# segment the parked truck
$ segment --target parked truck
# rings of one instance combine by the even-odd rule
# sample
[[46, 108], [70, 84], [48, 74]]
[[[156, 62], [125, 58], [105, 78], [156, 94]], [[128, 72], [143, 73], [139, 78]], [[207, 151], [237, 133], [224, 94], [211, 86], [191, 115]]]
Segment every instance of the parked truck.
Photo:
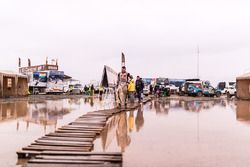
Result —
[[29, 89], [32, 94], [62, 94], [64, 91], [64, 85], [63, 81], [64, 77], [64, 72], [62, 71], [36, 71], [38, 72], [34, 72], [30, 81], [29, 85]]

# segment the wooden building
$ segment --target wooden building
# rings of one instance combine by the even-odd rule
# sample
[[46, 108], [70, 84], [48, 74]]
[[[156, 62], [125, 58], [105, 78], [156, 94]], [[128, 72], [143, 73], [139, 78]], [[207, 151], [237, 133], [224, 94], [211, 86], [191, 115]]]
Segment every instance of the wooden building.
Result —
[[25, 96], [28, 95], [28, 83], [27, 76], [23, 75], [10, 71], [0, 71], [0, 98], [11, 97]]
[[246, 73], [246, 74], [240, 76], [236, 78], [236, 82], [237, 96], [239, 99], [246, 100], [250, 100], [250, 73]]

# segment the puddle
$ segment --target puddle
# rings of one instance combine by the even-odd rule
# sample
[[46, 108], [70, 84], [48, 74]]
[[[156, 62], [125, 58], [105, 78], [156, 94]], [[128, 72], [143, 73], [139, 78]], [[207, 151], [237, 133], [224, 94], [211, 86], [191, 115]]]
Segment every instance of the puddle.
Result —
[[[146, 104], [137, 110], [116, 115], [109, 119], [107, 125], [101, 135], [95, 142], [95, 146], [94, 151], [109, 152], [124, 152], [124, 157], [123, 166], [127, 167], [136, 166], [157, 166], [161, 167], [170, 166], [190, 166], [194, 167], [227, 166], [249, 166], [250, 162], [250, 101], [230, 101], [222, 100], [204, 101], [162, 100], [156, 100]], [[17, 160], [16, 151], [29, 144], [46, 133], [53, 131], [57, 128], [70, 122], [89, 111], [113, 107], [111, 103], [112, 99], [100, 101], [99, 99], [83, 98], [67, 98], [69, 99], [30, 101], [24, 100], [13, 102], [4, 102], [0, 103], [0, 144], [1, 150], [0, 155], [1, 161], [1, 166], [7, 167], [12, 166], [19, 166], [22, 162]]]
[[249, 156], [250, 152], [250, 102], [246, 101], [229, 101], [225, 100], [203, 101], [192, 101], [171, 100], [167, 101], [154, 101], [143, 106], [139, 109], [134, 111], [120, 114], [113, 117], [109, 122], [105, 130], [95, 142], [95, 151], [102, 151], [106, 152], [115, 151], [122, 151], [124, 154], [124, 167], [137, 166], [146, 166], [150, 167], [155, 166], [163, 167], [168, 166], [193, 166], [197, 167], [226, 166], [249, 166], [250, 162]]
[[48, 133], [53, 131], [57, 128], [67, 124], [73, 121], [80, 116], [90, 111], [101, 109], [112, 108], [113, 104], [111, 103], [112, 99], [108, 97], [101, 101], [97, 98], [86, 98], [72, 97], [72, 98], [53, 100], [41, 100], [37, 101], [31, 100], [30, 101], [23, 99], [19, 101], [6, 101], [0, 103], [0, 149], [1, 147], [0, 157], [1, 167], [21, 166], [19, 165], [24, 163], [21, 161], [17, 161], [16, 151], [21, 149], [23, 147], [27, 146], [35, 140]]

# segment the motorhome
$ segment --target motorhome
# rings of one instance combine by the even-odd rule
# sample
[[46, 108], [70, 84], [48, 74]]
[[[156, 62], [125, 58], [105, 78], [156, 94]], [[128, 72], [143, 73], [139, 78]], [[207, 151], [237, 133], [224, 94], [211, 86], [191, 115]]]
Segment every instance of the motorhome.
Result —
[[64, 91], [64, 85], [63, 81], [64, 77], [64, 72], [62, 71], [37, 71], [36, 73], [35, 71], [31, 77], [29, 84], [30, 92], [32, 92], [35, 94], [62, 94]]

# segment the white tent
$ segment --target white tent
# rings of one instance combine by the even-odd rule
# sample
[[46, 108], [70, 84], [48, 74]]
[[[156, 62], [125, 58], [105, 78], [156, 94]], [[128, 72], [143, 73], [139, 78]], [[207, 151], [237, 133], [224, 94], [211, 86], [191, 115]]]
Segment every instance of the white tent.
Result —
[[111, 68], [105, 65], [104, 68], [102, 77], [101, 84], [102, 86], [107, 88], [110, 87], [115, 87], [117, 83], [117, 81], [118, 73]]

